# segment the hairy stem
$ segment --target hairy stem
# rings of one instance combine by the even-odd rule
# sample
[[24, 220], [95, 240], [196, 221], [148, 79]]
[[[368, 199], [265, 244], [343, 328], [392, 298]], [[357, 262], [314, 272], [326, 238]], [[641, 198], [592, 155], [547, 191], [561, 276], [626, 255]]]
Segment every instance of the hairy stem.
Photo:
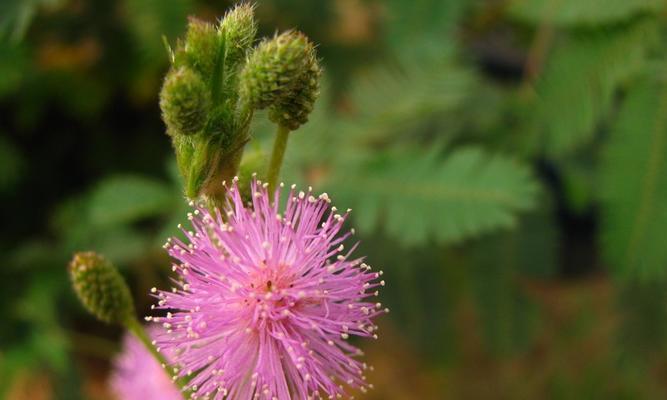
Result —
[[284, 156], [290, 131], [286, 126], [279, 125], [274, 143], [267, 176], [269, 195], [272, 197], [275, 190]]

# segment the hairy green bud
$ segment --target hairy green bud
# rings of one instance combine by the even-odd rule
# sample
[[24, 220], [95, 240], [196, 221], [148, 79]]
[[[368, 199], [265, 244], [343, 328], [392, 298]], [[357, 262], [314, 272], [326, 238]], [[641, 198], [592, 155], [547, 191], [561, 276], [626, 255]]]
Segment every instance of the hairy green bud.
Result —
[[191, 135], [200, 131], [206, 123], [211, 106], [210, 94], [205, 84], [199, 75], [187, 67], [182, 67], [170, 71], [165, 80], [160, 96], [160, 105], [163, 117], [168, 129], [168, 133], [175, 135]]
[[251, 48], [257, 32], [257, 26], [254, 17], [254, 7], [246, 2], [238, 5], [226, 13], [220, 24], [219, 31], [225, 38], [226, 57], [225, 62], [227, 67], [234, 67], [245, 59], [246, 52]]
[[93, 252], [82, 252], [74, 255], [69, 267], [70, 276], [74, 289], [85, 308], [99, 319], [108, 323], [125, 324], [134, 317], [134, 304], [128, 286], [118, 271], [106, 258]]
[[274, 104], [290, 93], [301, 76], [309, 67], [309, 63], [314, 51], [314, 47], [307, 37], [297, 31], [288, 31], [268, 40], [262, 41], [249, 56], [245, 65], [240, 74], [240, 91], [241, 97], [250, 108], [262, 109]]
[[269, 114], [270, 120], [279, 125], [287, 127], [291, 130], [295, 130], [308, 121], [308, 117], [314, 108], [314, 104], [319, 95], [322, 69], [313, 51], [309, 58], [307, 67], [305, 71], [297, 80], [291, 92], [286, 96], [280, 99], [278, 103], [271, 107]]
[[196, 70], [203, 77], [209, 78], [214, 71], [220, 49], [220, 36], [213, 25], [203, 21], [190, 17], [185, 42], [182, 46], [183, 60], [186, 65]]

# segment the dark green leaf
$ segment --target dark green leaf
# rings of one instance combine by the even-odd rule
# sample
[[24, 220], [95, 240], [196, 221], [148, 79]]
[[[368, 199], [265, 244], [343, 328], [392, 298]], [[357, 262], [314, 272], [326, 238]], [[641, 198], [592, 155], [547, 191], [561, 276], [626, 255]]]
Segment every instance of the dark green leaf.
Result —
[[147, 217], [155, 216], [171, 210], [177, 198], [173, 190], [161, 182], [148, 178], [136, 176], [117, 176], [101, 182], [93, 192], [90, 199], [89, 208], [91, 223], [98, 226], [104, 226], [132, 222]]

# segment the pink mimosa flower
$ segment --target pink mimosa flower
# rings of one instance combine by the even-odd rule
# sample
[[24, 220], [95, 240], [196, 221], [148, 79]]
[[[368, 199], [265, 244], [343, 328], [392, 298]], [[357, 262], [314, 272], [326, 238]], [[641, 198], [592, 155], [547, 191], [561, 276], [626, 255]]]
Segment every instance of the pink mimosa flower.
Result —
[[[221, 211], [210, 212], [205, 208], [198, 208], [190, 215], [193, 231], [185, 231], [188, 244], [172, 238], [166, 244], [169, 253], [177, 262], [172, 266], [179, 276], [176, 288], [170, 291], [155, 291], [159, 301], [156, 308], [166, 311], [166, 316], [148, 318], [161, 324], [167, 330], [158, 337], [158, 346], [174, 355], [176, 376], [191, 378], [187, 387], [200, 399], [314, 399], [347, 396], [344, 385], [366, 391], [371, 385], [366, 383], [364, 373], [366, 365], [356, 359], [362, 352], [348, 341], [352, 336], [377, 337], [373, 318], [388, 311], [370, 298], [378, 295], [376, 288], [385, 282], [378, 280], [382, 272], [373, 272], [360, 258], [349, 259], [353, 249], [346, 251], [342, 242], [354, 232], [339, 234], [349, 211], [339, 216], [325, 193], [315, 198], [311, 192], [296, 192], [293, 185], [284, 210], [280, 211], [277, 202], [272, 202], [265, 184], [252, 180], [249, 204], [244, 203], [235, 180], [228, 190], [226, 207]], [[273, 198], [281, 198], [279, 188]]]
[[[126, 333], [123, 343], [123, 350], [113, 361], [113, 370], [110, 380], [110, 385], [113, 393], [118, 400], [146, 400], [150, 399], [173, 400], [180, 400], [184, 398], [171, 380], [169, 375], [153, 357], [147, 349], [140, 343], [138, 339], [129, 333]], [[149, 334], [154, 337], [157, 329], [150, 329]]]

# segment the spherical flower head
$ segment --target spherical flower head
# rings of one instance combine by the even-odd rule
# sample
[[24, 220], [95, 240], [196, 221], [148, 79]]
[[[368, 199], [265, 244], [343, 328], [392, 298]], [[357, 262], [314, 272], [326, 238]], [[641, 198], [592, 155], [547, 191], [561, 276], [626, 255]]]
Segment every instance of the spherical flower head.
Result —
[[[189, 387], [199, 397], [213, 399], [314, 399], [346, 396], [346, 385], [364, 391], [371, 386], [365, 382], [364, 372], [366, 365], [356, 359], [362, 352], [348, 341], [351, 336], [377, 337], [373, 318], [387, 311], [373, 299], [384, 282], [379, 280], [381, 272], [375, 272], [359, 258], [351, 259], [352, 250], [345, 250], [343, 243], [353, 232], [340, 233], [349, 212], [339, 215], [326, 194], [315, 197], [311, 192], [296, 192], [293, 185], [283, 210], [270, 199], [266, 184], [252, 180], [250, 201], [245, 205], [235, 179], [227, 192], [227, 202], [224, 210], [212, 212], [200, 207], [190, 214], [193, 230], [185, 232], [188, 243], [172, 238], [165, 246], [176, 261], [172, 268], [180, 275], [177, 287], [170, 291], [158, 291], [158, 308], [167, 313], [166, 317], [152, 317], [167, 330], [157, 338], [159, 348], [172, 352], [179, 376], [190, 376]], [[280, 199], [280, 187], [272, 198]]]
[[[122, 352], [113, 360], [113, 370], [110, 380], [111, 391], [120, 400], [146, 400], [150, 399], [171, 400], [182, 400], [183, 398], [178, 389], [171, 380], [168, 374], [136, 337], [127, 332], [124, 339]], [[153, 338], [158, 328], [154, 326], [148, 333]]]
[[310, 63], [315, 51], [313, 43], [309, 41], [307, 37], [298, 31], [288, 31], [269, 39], [264, 40], [248, 55], [247, 60], [239, 75], [240, 83], [240, 95], [252, 108], [263, 109], [290, 95], [302, 74], [310, 72]]

